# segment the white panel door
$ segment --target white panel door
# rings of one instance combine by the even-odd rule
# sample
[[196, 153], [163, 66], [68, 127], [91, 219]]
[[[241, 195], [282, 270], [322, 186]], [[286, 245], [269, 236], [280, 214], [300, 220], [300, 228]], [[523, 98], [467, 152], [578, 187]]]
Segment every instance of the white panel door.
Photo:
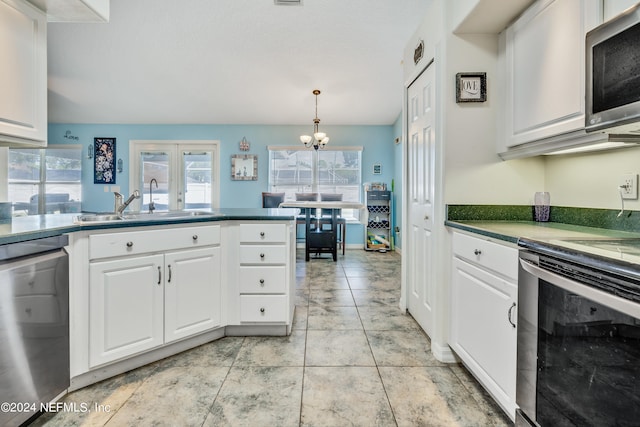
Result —
[[435, 79], [435, 67], [433, 63], [408, 87], [408, 136], [407, 159], [408, 217], [410, 230], [407, 234], [408, 241], [407, 298], [409, 312], [429, 335], [432, 329], [434, 287], [432, 270], [433, 240], [432, 236], [433, 216], [435, 153], [435, 113], [434, 109], [435, 93], [434, 83]]
[[110, 261], [90, 263], [89, 303], [89, 317], [90, 366], [93, 367], [141, 352], [163, 344], [163, 255], [150, 255]]
[[166, 343], [217, 327], [221, 322], [221, 304], [220, 247], [175, 252], [165, 254], [165, 343]]

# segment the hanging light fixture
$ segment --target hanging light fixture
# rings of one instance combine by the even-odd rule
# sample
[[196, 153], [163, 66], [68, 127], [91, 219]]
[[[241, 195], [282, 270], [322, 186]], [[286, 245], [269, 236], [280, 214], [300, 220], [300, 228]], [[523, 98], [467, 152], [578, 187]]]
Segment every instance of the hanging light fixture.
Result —
[[305, 147], [310, 148], [312, 147], [316, 150], [320, 149], [326, 146], [329, 141], [329, 139], [324, 132], [319, 132], [318, 126], [320, 121], [317, 114], [317, 98], [321, 91], [316, 89], [312, 92], [315, 96], [315, 117], [313, 121], [314, 123], [314, 130], [313, 137], [308, 135], [304, 135], [300, 136], [300, 140], [304, 145]]

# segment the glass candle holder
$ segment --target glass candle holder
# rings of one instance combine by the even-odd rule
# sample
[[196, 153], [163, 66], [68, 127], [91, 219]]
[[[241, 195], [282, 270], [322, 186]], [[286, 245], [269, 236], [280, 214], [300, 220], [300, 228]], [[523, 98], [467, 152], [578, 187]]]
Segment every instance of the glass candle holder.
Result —
[[534, 220], [538, 222], [545, 222], [549, 221], [550, 207], [550, 196], [549, 192], [536, 192], [534, 196]]

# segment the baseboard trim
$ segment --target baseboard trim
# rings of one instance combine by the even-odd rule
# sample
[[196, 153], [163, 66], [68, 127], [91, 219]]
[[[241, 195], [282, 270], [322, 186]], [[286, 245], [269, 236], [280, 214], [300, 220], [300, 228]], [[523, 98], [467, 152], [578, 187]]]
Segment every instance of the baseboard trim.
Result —
[[448, 345], [442, 346], [437, 343], [432, 341], [431, 350], [435, 358], [439, 361], [445, 363], [459, 363], [459, 362], [452, 349]]

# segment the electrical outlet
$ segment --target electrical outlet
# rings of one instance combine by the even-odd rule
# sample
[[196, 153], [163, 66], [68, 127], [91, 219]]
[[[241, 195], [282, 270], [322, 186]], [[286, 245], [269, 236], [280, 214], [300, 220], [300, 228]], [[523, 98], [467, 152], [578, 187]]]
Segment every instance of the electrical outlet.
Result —
[[635, 200], [638, 199], [638, 174], [626, 174], [621, 176], [620, 181], [620, 188], [621, 194], [623, 199], [631, 199]]

